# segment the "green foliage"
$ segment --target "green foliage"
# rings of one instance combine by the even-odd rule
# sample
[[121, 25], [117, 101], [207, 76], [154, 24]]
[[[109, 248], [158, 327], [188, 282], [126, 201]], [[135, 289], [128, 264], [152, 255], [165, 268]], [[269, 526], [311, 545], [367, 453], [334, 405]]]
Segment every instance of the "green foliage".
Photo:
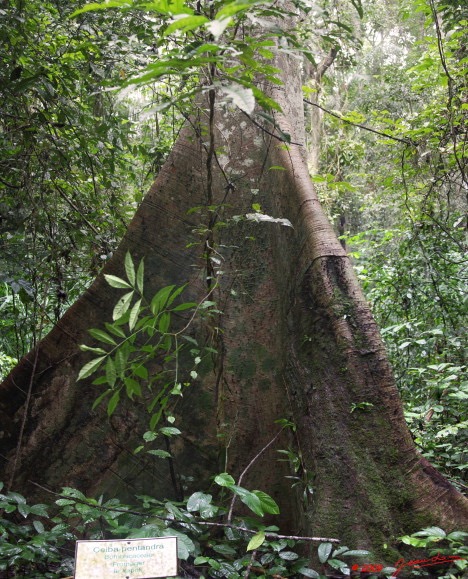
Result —
[[[430, 527], [422, 530], [411, 535], [407, 535], [399, 538], [403, 543], [410, 546], [424, 549], [430, 558], [433, 557], [445, 558], [458, 557], [449, 563], [445, 564], [438, 569], [437, 576], [441, 579], [450, 579], [465, 572], [468, 568], [468, 544], [467, 546], [468, 533], [460, 531], [454, 531], [450, 533], [446, 533], [443, 529], [436, 527]], [[427, 576], [423, 571], [418, 574], [422, 576]]]
[[[159, 94], [142, 92], [118, 96], [108, 91], [108, 86], [127, 74], [127, 70], [147, 54], [140, 41], [151, 39], [151, 27], [128, 17], [119, 21], [106, 14], [88, 15], [79, 22], [69, 19], [74, 7], [68, 3], [34, 1], [10, 2], [0, 8], [0, 94], [1, 98], [0, 133], [0, 238], [1, 247], [0, 268], [1, 350], [18, 359], [33, 346], [81, 293], [114, 251], [153, 173], [169, 150], [180, 123], [175, 116], [167, 121], [159, 119], [154, 111]], [[145, 126], [141, 128], [134, 123], [143, 107], [147, 109]], [[165, 94], [167, 87], [160, 87], [160, 93]]]
[[[256, 99], [263, 107], [278, 109], [278, 105], [264, 94], [252, 81], [255, 75], [275, 84], [282, 84], [277, 76], [278, 70], [268, 63], [274, 56], [269, 48], [275, 44], [273, 39], [280, 35], [294, 42], [293, 32], [285, 32], [274, 26], [264, 29], [261, 39], [254, 33], [258, 27], [252, 23], [265, 15], [286, 17], [289, 13], [281, 8], [274, 8], [262, 0], [252, 0], [243, 4], [235, 0], [220, 2], [207, 6], [197, 5], [196, 9], [189, 3], [160, 1], [156, 2], [135, 2], [131, 4], [120, 2], [92, 3], [76, 11], [73, 16], [79, 18], [86, 13], [111, 9], [117, 9], [125, 14], [141, 11], [155, 22], [155, 33], [151, 44], [156, 57], [125, 82], [125, 86], [135, 85], [140, 86], [174, 76], [184, 80], [197, 78], [203, 69], [209, 70], [211, 88], [218, 88], [224, 96], [224, 102], [232, 102], [249, 115], [253, 112]], [[185, 99], [187, 95], [183, 93], [172, 97], [172, 102]], [[238, 35], [240, 23], [244, 27], [242, 36]], [[235, 54], [237, 62], [232, 58]], [[250, 21], [246, 18], [248, 13]]]
[[[236, 516], [229, 522], [220, 522], [226, 514], [230, 496], [225, 496], [216, 503], [211, 493], [197, 491], [181, 502], [162, 501], [146, 495], [138, 496], [136, 505], [123, 504], [117, 499], [89, 498], [76, 489], [65, 487], [52, 505], [29, 505], [23, 496], [15, 492], [0, 493], [0, 507], [2, 511], [0, 522], [0, 571], [8, 571], [10, 577], [33, 577], [37, 579], [57, 579], [73, 573], [74, 542], [78, 539], [87, 540], [176, 536], [178, 540], [178, 555], [181, 572], [194, 577], [242, 578], [306, 577], [324, 579], [331, 575], [349, 576], [351, 570], [362, 568], [361, 561], [373, 558], [368, 551], [324, 542], [319, 544], [317, 554], [321, 569], [317, 571], [309, 567], [309, 557], [304, 557], [301, 538], [281, 535], [277, 526], [266, 526], [256, 517]], [[421, 550], [420, 560], [438, 556], [452, 557], [453, 562], [440, 566], [439, 577], [448, 579], [465, 570], [468, 563], [467, 533], [456, 531], [448, 533], [437, 527], [431, 527], [409, 536], [400, 537], [399, 542]], [[240, 490], [249, 494], [247, 489], [236, 487], [231, 476], [225, 473], [216, 476], [222, 488], [234, 493]], [[431, 567], [413, 568], [414, 576], [427, 577]], [[395, 570], [395, 566], [381, 569], [380, 577], [390, 577]], [[270, 505], [272, 498], [262, 494]]]
[[[359, 63], [340, 65], [322, 86], [325, 109], [332, 109], [333, 115], [324, 115], [325, 129], [320, 174], [313, 177], [323, 203], [333, 221], [337, 223], [340, 236], [354, 262], [356, 271], [382, 331], [405, 406], [405, 414], [416, 443], [426, 457], [464, 491], [467, 482], [466, 369], [466, 345], [465, 270], [466, 156], [463, 151], [466, 135], [466, 110], [462, 107], [465, 83], [466, 31], [461, 23], [461, 5], [448, 6], [409, 0], [400, 7], [377, 2], [363, 15], [368, 31]], [[377, 135], [362, 128], [366, 126], [381, 133]], [[339, 86], [347, 89], [337, 97]]]
[[[202, 311], [204, 316], [210, 316], [215, 302], [205, 302], [200, 303], [184, 302], [173, 305], [185, 288], [172, 285], [160, 289], [151, 300], [146, 300], [144, 294], [144, 259], [136, 268], [131, 256], [127, 251], [124, 262], [126, 279], [113, 275], [105, 274], [106, 281], [112, 287], [127, 292], [117, 302], [113, 310], [112, 322], [105, 322], [105, 329], [90, 329], [89, 333], [100, 347], [81, 345], [80, 350], [96, 355], [81, 368], [77, 380], [85, 380], [100, 370], [101, 374], [92, 384], [106, 387], [96, 400], [93, 409], [107, 399], [107, 413], [110, 417], [116, 410], [123, 395], [133, 401], [144, 403], [149, 416], [149, 429], [143, 436], [145, 444], [136, 449], [135, 454], [145, 449], [155, 456], [162, 458], [171, 457], [166, 450], [148, 448], [159, 435], [166, 437], [177, 436], [181, 432], [171, 425], [157, 428], [163, 418], [171, 424], [175, 421], [170, 411], [170, 400], [183, 395], [183, 390], [198, 378], [196, 367], [202, 362], [202, 351], [193, 339], [184, 335], [188, 325], [178, 332], [171, 330], [173, 313], [184, 312], [191, 314], [190, 323], [198, 309]], [[188, 349], [190, 343], [191, 367], [182, 378], [179, 367], [179, 357], [184, 349]]]
[[13, 367], [17, 364], [18, 360], [9, 356], [4, 353], [0, 351], [0, 380], [3, 380], [8, 374]]
[[[109, 500], [86, 498], [78, 489], [64, 488], [53, 506], [40, 505], [28, 506], [25, 498], [14, 491], [0, 496], [5, 518], [0, 521], [2, 534], [0, 538], [0, 564], [17, 576], [27, 573], [37, 579], [59, 577], [69, 573], [73, 562], [65, 553], [73, 551], [73, 542], [77, 539], [100, 539], [178, 536], [178, 555], [182, 569], [203, 576], [237, 579], [248, 576], [276, 577], [279, 573], [284, 577], [320, 577], [319, 573], [308, 567], [308, 558], [301, 556], [297, 538], [289, 538], [279, 534], [276, 526], [266, 526], [257, 519], [250, 517], [235, 517], [230, 523], [220, 523], [220, 517], [227, 514], [226, 505], [214, 503], [212, 494], [195, 492], [182, 502], [161, 501], [149, 496], [137, 496], [139, 504], [131, 507], [113, 499]], [[277, 513], [277, 508], [272, 498], [260, 491], [250, 491], [234, 484], [232, 477], [224, 473], [215, 478], [221, 487], [242, 497], [260, 497], [260, 503], [251, 504], [248, 500], [244, 503], [257, 515]], [[345, 555], [361, 556], [368, 552], [351, 552], [345, 547], [338, 550]], [[17, 511], [25, 521], [19, 523], [14, 521]], [[55, 516], [49, 517], [50, 510], [55, 510]], [[229, 495], [223, 499], [229, 501]]]
[[[61, 549], [75, 538], [67, 524], [49, 517], [49, 507], [44, 504], [28, 505], [26, 499], [18, 493], [14, 492], [0, 493], [0, 572], [8, 572], [14, 577], [31, 577], [51, 579], [69, 574], [72, 569], [73, 563]], [[4, 484], [0, 483], [0, 492]]]

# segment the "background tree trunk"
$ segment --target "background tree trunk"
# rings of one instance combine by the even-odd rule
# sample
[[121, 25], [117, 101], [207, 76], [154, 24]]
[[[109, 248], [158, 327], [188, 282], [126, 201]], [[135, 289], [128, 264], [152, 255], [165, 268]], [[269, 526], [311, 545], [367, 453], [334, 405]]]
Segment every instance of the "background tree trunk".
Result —
[[[219, 319], [193, 325], [187, 331], [201, 343], [215, 348], [219, 354], [201, 367], [198, 378], [174, 409], [182, 435], [172, 448], [176, 473], [194, 477], [193, 490], [207, 487], [210, 475], [226, 470], [236, 477], [279, 430], [274, 421], [285, 417], [297, 423], [296, 434], [284, 434], [255, 462], [242, 484], [267, 491], [279, 502], [285, 529], [338, 537], [351, 546], [378, 548], [398, 534], [432, 523], [451, 529], [467, 523], [467, 501], [417, 453], [404, 420], [401, 404], [379, 334], [345, 253], [320, 207], [308, 174], [304, 154], [303, 115], [299, 63], [292, 57], [281, 57], [285, 86], [271, 91], [285, 112], [276, 119], [295, 145], [286, 146], [225, 104], [217, 104], [213, 130], [217, 150], [207, 177], [207, 155], [198, 137], [209, 121], [205, 103], [198, 119], [192, 118], [132, 222], [120, 247], [103, 272], [123, 275], [123, 255], [129, 250], [136, 261], [145, 255], [145, 292], [149, 297], [164, 285], [189, 283], [188, 299], [201, 300], [211, 290], [207, 274], [217, 276], [219, 284], [210, 296], [222, 312]], [[89, 409], [100, 390], [86, 382], [75, 382], [79, 369], [89, 358], [78, 350], [78, 343], [89, 343], [87, 329], [108, 322], [119, 292], [108, 287], [101, 274], [82, 298], [67, 313], [50, 334], [17, 366], [0, 388], [0, 403], [5, 422], [1, 441], [2, 477], [18, 490], [37, 495], [29, 480], [58, 489], [65, 484], [89, 493], [102, 492], [120, 496], [144, 491], [159, 496], [180, 495], [180, 481], [171, 474], [168, 461], [152, 463], [131, 454], [148, 420], [140, 406], [126, 402], [110, 420]], [[305, 486], [292, 493], [286, 475], [291, 473], [276, 451], [290, 447], [301, 460], [298, 474]], [[273, 222], [256, 223], [241, 216], [252, 213], [252, 204], [260, 204], [263, 214], [291, 220], [292, 228]], [[216, 211], [188, 215], [189, 208], [218, 205]], [[382, 554], [386, 561], [394, 562], [394, 553]], [[222, 262], [213, 266], [213, 256]]]

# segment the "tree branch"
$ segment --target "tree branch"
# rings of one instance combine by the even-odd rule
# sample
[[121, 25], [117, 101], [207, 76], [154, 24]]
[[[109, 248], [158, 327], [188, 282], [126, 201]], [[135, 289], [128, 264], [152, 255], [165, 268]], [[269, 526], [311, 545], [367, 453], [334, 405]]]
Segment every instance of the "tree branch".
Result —
[[[246, 473], [256, 461], [276, 440], [280, 435], [284, 429], [283, 427], [254, 457], [244, 469], [238, 478], [237, 485], [240, 486], [243, 478]], [[230, 524], [232, 516], [234, 506], [237, 496], [238, 495], [234, 494], [231, 503], [227, 519]]]
[[324, 57], [322, 61], [318, 66], [315, 75], [315, 79], [319, 84], [323, 76], [328, 69], [333, 63], [339, 51], [339, 47], [336, 46], [331, 48], [330, 52]]
[[[28, 482], [49, 493], [60, 498], [71, 500], [102, 511], [111, 512], [119, 512], [123, 514], [131, 514], [140, 517], [153, 517], [167, 522], [185, 525], [196, 525], [216, 527], [229, 528], [251, 534], [257, 534], [258, 530], [250, 529], [236, 525], [225, 523], [217, 523], [205, 521], [179, 521], [175, 519], [151, 513], [144, 513], [128, 509], [113, 507], [107, 507], [97, 504], [91, 504], [90, 502], [68, 495], [64, 495], [51, 490], [33, 481], [29, 480]], [[266, 532], [265, 537], [272, 539], [283, 539], [298, 540], [312, 542], [323, 542], [340, 543], [340, 540], [335, 538], [319, 537], [284, 535]]]
[[[244, 111], [241, 111], [255, 126], [267, 134], [281, 142], [291, 145], [303, 146], [303, 144], [296, 142], [288, 141], [285, 139], [269, 131], [263, 126], [253, 119], [251, 115], [250, 115]], [[275, 128], [277, 128], [277, 125], [275, 124]]]
[[383, 137], [391, 139], [402, 143], [406, 145], [416, 146], [416, 143], [409, 139], [404, 139], [393, 136], [386, 133], [381, 132], [374, 129], [361, 124], [352, 122], [329, 110], [321, 106], [306, 99], [303, 99], [304, 102], [310, 105], [318, 108], [328, 114], [340, 120], [345, 123], [358, 127]]

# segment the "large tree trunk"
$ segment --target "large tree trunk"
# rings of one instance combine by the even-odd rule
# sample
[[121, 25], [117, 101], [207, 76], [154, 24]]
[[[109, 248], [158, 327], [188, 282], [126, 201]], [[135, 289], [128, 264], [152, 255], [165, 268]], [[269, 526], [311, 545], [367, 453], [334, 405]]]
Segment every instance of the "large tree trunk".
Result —
[[[210, 116], [202, 108], [201, 119], [192, 118], [131, 224], [123, 242], [104, 272], [122, 275], [125, 251], [129, 250], [136, 260], [145, 255], [147, 296], [164, 285], [189, 282], [188, 297], [200, 300], [210, 291], [206, 268], [207, 258], [221, 256], [220, 270], [217, 287], [210, 296], [224, 313], [215, 321], [193, 324], [187, 332], [219, 352], [211, 365], [207, 363], [175, 409], [183, 438], [173, 446], [175, 471], [194, 477], [193, 489], [205, 488], [210, 474], [227, 469], [235, 477], [276, 433], [275, 419], [288, 418], [298, 424], [295, 435], [284, 434], [251, 467], [242, 484], [271, 493], [281, 505], [284, 527], [298, 531], [342, 538], [348, 545], [376, 548], [402, 531], [411, 531], [430, 523], [449, 528], [464, 526], [468, 517], [467, 501], [417, 453], [406, 425], [400, 401], [379, 333], [346, 255], [322, 211], [310, 181], [302, 145], [286, 146], [225, 105], [217, 106], [213, 130], [218, 158], [211, 163], [212, 185], [207, 184], [207, 154], [198, 135]], [[101, 276], [39, 345], [21, 361], [0, 388], [2, 420], [2, 477], [27, 494], [38, 492], [29, 480], [58, 489], [65, 484], [88, 492], [104, 491], [116, 495], [144, 490], [158, 496], [178, 495], [181, 486], [166, 462], [150, 463], [131, 454], [140, 434], [146, 430], [146, 417], [137, 404], [124, 404], [110, 421], [89, 409], [99, 391], [88, 383], [75, 381], [80, 367], [89, 359], [77, 346], [90, 340], [86, 330], [110, 320], [112, 308], [120, 293], [108, 287]], [[285, 56], [280, 63], [287, 83], [273, 94], [285, 111], [277, 121], [294, 143], [304, 143], [303, 115], [298, 62]], [[291, 473], [276, 451], [289, 447], [302, 457], [301, 477], [314, 491], [293, 493], [285, 476]], [[259, 203], [264, 214], [291, 220], [292, 228], [273, 222], [254, 222], [234, 217], [252, 213], [252, 203]], [[217, 213], [186, 214], [191, 207], [220, 204]], [[369, 410], [351, 411], [353, 403], [370, 402]], [[194, 232], [201, 223], [208, 229], [203, 238]]]

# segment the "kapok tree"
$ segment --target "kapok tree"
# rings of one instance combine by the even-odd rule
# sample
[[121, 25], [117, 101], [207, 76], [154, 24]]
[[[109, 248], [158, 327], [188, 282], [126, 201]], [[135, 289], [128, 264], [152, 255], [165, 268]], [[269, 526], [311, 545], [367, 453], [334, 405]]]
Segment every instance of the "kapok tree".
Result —
[[[206, 65], [204, 90], [158, 177], [139, 208], [118, 250], [92, 285], [34, 350], [24, 357], [0, 387], [2, 478], [24, 493], [38, 494], [31, 481], [56, 490], [66, 484], [88, 493], [101, 492], [118, 495], [144, 491], [159, 497], [181, 494], [180, 477], [191, 478], [194, 490], [208, 486], [211, 475], [224, 470], [236, 477], [279, 431], [276, 420], [287, 419], [295, 424], [295, 431], [284, 431], [247, 472], [242, 485], [261, 489], [272, 495], [281, 507], [283, 527], [309, 534], [339, 537], [351, 545], [376, 549], [399, 534], [434, 524], [453, 529], [467, 522], [468, 501], [417, 452], [404, 419], [402, 407], [380, 335], [345, 252], [323, 212], [308, 173], [304, 150], [304, 116], [301, 85], [301, 61], [280, 39], [274, 47], [267, 30], [259, 40], [238, 23], [229, 39], [243, 58], [254, 47], [265, 60], [271, 50], [283, 84], [274, 84], [275, 70], [259, 65], [256, 84], [248, 85], [246, 71], [254, 63], [251, 56], [244, 68], [226, 53], [229, 44], [221, 45], [221, 33], [232, 13], [246, 9], [232, 2], [204, 16], [186, 10], [184, 18], [200, 18], [191, 24], [211, 27], [211, 43], [194, 45], [178, 66]], [[91, 343], [88, 330], [108, 323], [122, 291], [107, 284], [103, 275], [125, 276], [124, 259], [128, 251], [136, 263], [145, 258], [144, 292], [149, 297], [166, 285], [187, 286], [184, 296], [198, 304], [196, 313], [176, 312], [169, 334], [180, 333], [180, 340], [196, 345], [197, 352], [208, 352], [171, 411], [183, 435], [168, 445], [172, 458], [165, 461], [133, 454], [139, 437], [148, 428], [144, 394], [119, 405], [109, 418], [104, 408], [90, 409], [101, 390], [91, 383], [93, 378], [77, 381], [78, 373], [91, 356], [78, 345]], [[294, 475], [300, 484], [291, 490], [288, 463], [278, 461], [280, 448], [296, 458]], [[148, 377], [161, 371], [162, 360], [156, 356], [147, 367]], [[189, 366], [182, 353], [178, 362], [179, 378]], [[164, 62], [148, 66], [154, 77], [161, 72]], [[269, 111], [267, 115], [254, 106], [254, 95]], [[209, 305], [213, 315], [205, 319], [197, 314]], [[229, 79], [233, 72], [241, 76], [238, 84]], [[172, 23], [181, 27], [182, 17]]]

